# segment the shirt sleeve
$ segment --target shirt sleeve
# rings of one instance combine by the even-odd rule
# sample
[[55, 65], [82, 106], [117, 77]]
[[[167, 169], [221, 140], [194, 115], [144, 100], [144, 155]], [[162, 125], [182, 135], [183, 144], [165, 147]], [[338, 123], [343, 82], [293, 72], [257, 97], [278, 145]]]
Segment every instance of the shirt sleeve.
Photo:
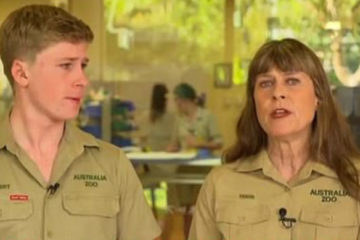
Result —
[[214, 178], [212, 173], [210, 173], [204, 183], [201, 189], [197, 200], [196, 207], [189, 235], [189, 240], [218, 240], [222, 239], [220, 233], [217, 229], [216, 224], [215, 209], [214, 205], [215, 199], [215, 193]]
[[119, 167], [119, 174], [118, 178], [120, 189], [119, 195], [120, 197], [120, 210], [117, 219], [118, 236], [117, 237], [118, 240], [152, 240], [161, 235], [161, 231], [155, 219], [151, 210], [146, 201], [141, 184], [130, 162], [122, 152], [120, 153], [121, 163]]

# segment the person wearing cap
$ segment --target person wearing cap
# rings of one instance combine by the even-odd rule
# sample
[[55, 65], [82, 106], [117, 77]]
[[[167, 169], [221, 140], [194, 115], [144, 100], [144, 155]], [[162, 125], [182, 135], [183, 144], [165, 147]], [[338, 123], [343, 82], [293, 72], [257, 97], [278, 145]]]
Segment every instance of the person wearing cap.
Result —
[[13, 89], [13, 104], [10, 110], [0, 122], [0, 239], [22, 240], [27, 239], [59, 239], [79, 240], [92, 239], [123, 240], [149, 240], [157, 238], [160, 234], [160, 230], [144, 197], [141, 185], [131, 164], [120, 149], [83, 132], [68, 121], [77, 117], [88, 81], [84, 71], [89, 61], [86, 50], [93, 39], [92, 30], [83, 22], [60, 8], [47, 5], [28, 5], [13, 11], [0, 26], [0, 54], [4, 67], [4, 71]]
[[205, 149], [211, 152], [222, 147], [222, 138], [217, 126], [215, 118], [209, 111], [199, 106], [198, 105], [198, 97], [194, 88], [189, 83], [180, 83], [175, 87], [174, 92], [176, 106], [178, 110], [178, 117], [176, 125], [173, 131], [173, 134], [170, 146], [168, 148], [169, 151], [181, 151]]
[[359, 177], [358, 173], [360, 152], [355, 143], [348, 124], [338, 108], [333, 98], [327, 77], [321, 62], [312, 50], [296, 39], [271, 40], [261, 46], [250, 63], [247, 84], [246, 103], [238, 121], [236, 130], [237, 136], [235, 144], [225, 152], [224, 156], [226, 164], [213, 169], [205, 181], [199, 195], [190, 232], [189, 240], [276, 240], [360, 240]]
[[[169, 151], [196, 151], [200, 157], [208, 157], [212, 155], [214, 150], [219, 150], [222, 146], [222, 137], [218, 129], [214, 115], [210, 111], [199, 106], [198, 101], [199, 99], [194, 88], [189, 83], [180, 83], [175, 87], [173, 92], [178, 113], [177, 119], [173, 131], [171, 142], [168, 148]], [[176, 185], [171, 192], [174, 196], [170, 197], [173, 201], [169, 202], [170, 207], [176, 212], [184, 215], [184, 223], [185, 237], [187, 237], [192, 216], [192, 209], [195, 204], [198, 193], [200, 189], [199, 185], [188, 184], [186, 185]], [[177, 173], [196, 174], [206, 174], [210, 171], [210, 167], [179, 166], [177, 169]]]

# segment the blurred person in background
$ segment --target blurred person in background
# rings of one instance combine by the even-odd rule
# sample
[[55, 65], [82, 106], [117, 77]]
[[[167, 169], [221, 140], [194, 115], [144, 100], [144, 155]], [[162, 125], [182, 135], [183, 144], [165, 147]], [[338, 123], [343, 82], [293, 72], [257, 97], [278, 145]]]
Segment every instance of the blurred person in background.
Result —
[[[222, 137], [219, 131], [214, 115], [206, 109], [198, 105], [198, 97], [194, 88], [189, 83], [179, 83], [174, 89], [174, 99], [178, 111], [176, 123], [173, 130], [171, 142], [168, 147], [168, 151], [195, 151], [198, 153], [198, 157], [210, 157], [217, 150], [221, 149], [222, 145]], [[185, 237], [187, 238], [192, 216], [192, 211], [195, 204], [198, 193], [200, 189], [200, 185], [190, 184], [185, 185], [177, 185], [174, 191], [176, 202], [173, 202], [173, 206], [174, 211], [183, 214], [184, 218], [184, 223]], [[210, 171], [211, 167], [187, 166], [184, 165], [177, 168], [177, 173], [196, 174], [206, 174]], [[204, 101], [200, 103], [204, 106]]]
[[139, 121], [139, 130], [140, 140], [139, 145], [144, 148], [148, 151], [165, 151], [168, 145], [171, 138], [171, 129], [173, 129], [175, 121], [175, 115], [167, 110], [168, 100], [167, 98], [168, 94], [168, 90], [165, 84], [158, 83], [153, 86], [151, 97], [150, 110], [145, 112]]
[[204, 108], [199, 106], [197, 102], [198, 97], [194, 88], [189, 83], [180, 83], [175, 87], [174, 92], [175, 101], [178, 112], [178, 116], [176, 124], [173, 130], [173, 134], [170, 145], [168, 147], [168, 151], [184, 151], [204, 149], [210, 152], [220, 149], [222, 146], [222, 138], [217, 126], [215, 118], [211, 112]]

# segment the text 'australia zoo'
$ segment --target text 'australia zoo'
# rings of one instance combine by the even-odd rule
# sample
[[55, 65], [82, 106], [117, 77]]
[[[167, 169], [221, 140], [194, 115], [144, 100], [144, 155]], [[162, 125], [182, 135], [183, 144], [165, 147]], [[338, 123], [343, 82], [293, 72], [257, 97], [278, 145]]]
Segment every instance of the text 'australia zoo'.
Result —
[[320, 201], [325, 202], [336, 202], [338, 198], [339, 197], [343, 197], [348, 196], [348, 192], [346, 190], [338, 189], [340, 190], [322, 189], [311, 189], [310, 194], [310, 195], [319, 196], [320, 196], [322, 200]]

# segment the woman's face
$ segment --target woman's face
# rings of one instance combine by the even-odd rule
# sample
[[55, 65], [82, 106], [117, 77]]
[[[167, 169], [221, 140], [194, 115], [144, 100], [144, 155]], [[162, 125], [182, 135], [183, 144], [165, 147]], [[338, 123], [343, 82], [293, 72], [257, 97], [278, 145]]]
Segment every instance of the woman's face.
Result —
[[175, 104], [178, 111], [178, 112], [183, 113], [187, 112], [186, 111], [186, 100], [182, 98], [180, 98], [176, 96], [175, 97]]
[[260, 74], [256, 77], [254, 92], [254, 98], [258, 120], [262, 128], [267, 133], [268, 138], [272, 138], [288, 140], [302, 138], [309, 138], [311, 131], [311, 127], [316, 111], [318, 100], [315, 94], [313, 82], [307, 74], [303, 72], [283, 72], [273, 68], [268, 72]]

